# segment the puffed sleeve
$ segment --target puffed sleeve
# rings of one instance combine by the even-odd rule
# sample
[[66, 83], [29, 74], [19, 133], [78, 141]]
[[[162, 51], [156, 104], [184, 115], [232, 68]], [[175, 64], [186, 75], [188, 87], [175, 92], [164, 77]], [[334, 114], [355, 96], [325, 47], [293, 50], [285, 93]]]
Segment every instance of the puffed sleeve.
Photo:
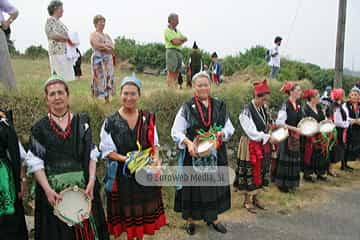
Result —
[[275, 120], [276, 125], [282, 125], [286, 123], [287, 117], [286, 105], [284, 103], [282, 107], [279, 111], [278, 114], [276, 121]]
[[183, 113], [183, 111], [184, 107], [182, 106], [177, 113], [171, 131], [171, 136], [173, 140], [178, 146], [180, 149], [184, 149], [185, 147], [185, 145], [183, 143], [183, 142], [186, 137], [186, 129], [188, 128], [188, 124]]
[[247, 110], [245, 109], [239, 116], [239, 120], [243, 130], [245, 132], [246, 136], [252, 140], [257, 142], [261, 142], [264, 144], [266, 144], [270, 138], [270, 135], [265, 133], [261, 131], [258, 131], [254, 122], [251, 116]]
[[101, 128], [100, 137], [100, 142], [99, 146], [101, 153], [101, 158], [105, 158], [112, 152], [117, 152], [117, 149], [115, 144], [112, 138], [110, 133], [106, 131], [105, 127], [107, 123], [107, 120], [105, 120]]
[[44, 161], [43, 159], [45, 155], [46, 151], [46, 150], [42, 144], [32, 135], [31, 137], [30, 135], [30, 146], [26, 156], [25, 161], [26, 164], [28, 169], [28, 173], [33, 173], [38, 171], [44, 169]]

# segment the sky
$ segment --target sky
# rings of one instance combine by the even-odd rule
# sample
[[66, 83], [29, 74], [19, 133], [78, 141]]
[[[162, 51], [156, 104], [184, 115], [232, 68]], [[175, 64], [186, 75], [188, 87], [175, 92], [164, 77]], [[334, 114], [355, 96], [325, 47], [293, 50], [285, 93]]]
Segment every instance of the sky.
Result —
[[[179, 14], [180, 19], [179, 30], [190, 39], [186, 44], [190, 48], [195, 40], [199, 47], [209, 52], [216, 51], [220, 57], [237, 53], [253, 46], [260, 45], [270, 48], [276, 35], [282, 36], [284, 40], [281, 49], [281, 54], [292, 59], [313, 63], [325, 68], [333, 68], [335, 61], [336, 38], [338, 11], [338, 0], [191, 0], [176, 1], [162, 0], [104, 0], [100, 1], [90, 0], [63, 0], [64, 6], [64, 15], [61, 19], [70, 30], [78, 32], [81, 40], [81, 50], [85, 51], [90, 47], [89, 36], [94, 29], [92, 22], [93, 17], [97, 14], [102, 14], [106, 19], [106, 32], [113, 38], [120, 36], [131, 38], [143, 43], [152, 42], [163, 42], [163, 32], [167, 25], [167, 16], [172, 12]], [[22, 52], [31, 45], [41, 45], [47, 48], [47, 39], [44, 32], [45, 21], [48, 17], [47, 10], [48, 0], [8, 0], [20, 10], [19, 18], [14, 22], [12, 29], [16, 47]], [[348, 0], [345, 53], [345, 67], [360, 71], [360, 28], [355, 24], [360, 22], [360, 0]]]

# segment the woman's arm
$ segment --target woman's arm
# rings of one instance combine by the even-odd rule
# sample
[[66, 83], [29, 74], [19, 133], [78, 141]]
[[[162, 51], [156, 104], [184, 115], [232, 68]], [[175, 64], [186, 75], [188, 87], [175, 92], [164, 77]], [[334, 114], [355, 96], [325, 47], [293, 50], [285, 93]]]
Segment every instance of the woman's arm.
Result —
[[90, 38], [90, 42], [93, 48], [100, 51], [111, 51], [112, 49], [112, 47], [108, 46], [110, 45], [103, 42], [101, 42], [97, 33], [95, 32], [91, 34]]
[[127, 158], [127, 157], [118, 153], [117, 152], [116, 146], [111, 136], [105, 129], [105, 125], [107, 124], [107, 120], [105, 120], [102, 126], [100, 133], [100, 145], [99, 143], [100, 150], [102, 154], [101, 158], [107, 158], [111, 160], [122, 162], [125, 162]]
[[18, 17], [19, 13], [18, 9], [16, 8], [7, 1], [1, 1], [0, 6], [1, 12], [2, 12], [6, 12], [9, 16], [8, 20], [7, 18], [6, 20], [2, 14], [3, 13], [0, 13], [0, 21], [1, 25], [4, 30], [8, 29], [9, 27], [16, 18]]
[[69, 38], [66, 33], [66, 35], [62, 35], [58, 33], [54, 30], [55, 26], [58, 24], [54, 18], [49, 18], [46, 23], [45, 28], [46, 36], [47, 34], [48, 39], [60, 42], [66, 42], [70, 39]]
[[61, 196], [53, 190], [49, 184], [48, 180], [45, 173], [43, 169], [39, 170], [34, 173], [36, 181], [37, 181], [44, 191], [50, 204], [53, 206], [59, 201], [61, 200]]
[[183, 115], [183, 107], [181, 107], [176, 116], [171, 131], [171, 135], [174, 141], [178, 146], [180, 149], [184, 149], [186, 147], [191, 155], [194, 156], [196, 155], [196, 148], [194, 144], [191, 140], [187, 138], [185, 134], [187, 127], [188, 124], [186, 120]]

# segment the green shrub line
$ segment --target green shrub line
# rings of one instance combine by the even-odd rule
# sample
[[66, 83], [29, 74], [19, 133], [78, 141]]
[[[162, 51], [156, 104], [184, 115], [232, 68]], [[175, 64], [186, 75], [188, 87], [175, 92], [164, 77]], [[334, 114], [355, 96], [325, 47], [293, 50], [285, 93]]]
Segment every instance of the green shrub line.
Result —
[[[136, 71], [141, 72], [147, 67], [159, 70], [165, 69], [165, 47], [163, 43], [140, 43], [132, 39], [127, 38], [123, 36], [120, 36], [115, 39], [115, 50], [117, 61], [127, 61], [134, 66]], [[334, 69], [324, 69], [317, 65], [309, 63], [304, 63], [286, 58], [282, 58], [281, 68], [277, 79], [282, 82], [286, 80], [295, 80], [299, 81], [303, 79], [307, 79], [311, 81], [316, 88], [322, 90], [328, 85], [332, 86], [335, 74]], [[270, 72], [270, 68], [265, 61], [266, 48], [260, 45], [256, 45], [234, 55], [226, 56], [220, 60], [223, 67], [223, 75], [230, 76], [238, 72], [249, 70], [261, 76], [268, 76]], [[21, 57], [33, 59], [47, 58], [47, 51], [41, 46], [30, 46]], [[344, 89], [348, 91], [360, 78], [356, 77], [345, 75], [343, 81]], [[206, 51], [202, 50], [203, 63], [209, 65], [211, 60], [210, 53]], [[184, 63], [187, 64], [192, 50], [186, 47], [182, 51], [184, 59]], [[88, 49], [83, 55], [83, 61], [89, 63], [93, 49]], [[16, 52], [13, 48], [14, 56], [20, 56]]]
[[[20, 139], [26, 145], [31, 127], [36, 121], [46, 115], [47, 111], [47, 107], [44, 101], [42, 92], [34, 90], [32, 91], [20, 90], [15, 93], [6, 92], [0, 96], [1, 108], [6, 109], [13, 109], [15, 117], [15, 126]], [[156, 113], [157, 123], [157, 127], [161, 143], [172, 145], [170, 131], [176, 114], [181, 105], [192, 96], [191, 91], [176, 92], [172, 90], [163, 89], [154, 91], [141, 97], [139, 107]], [[243, 108], [252, 98], [252, 87], [250, 82], [237, 82], [223, 85], [222, 87], [218, 88], [213, 87], [211, 95], [225, 101], [233, 124], [236, 129], [236, 133], [232, 140], [234, 144], [238, 141], [241, 133], [238, 117]], [[110, 106], [104, 105], [105, 102], [89, 97], [71, 95], [71, 108], [73, 112], [85, 112], [89, 114], [93, 131], [94, 143], [99, 144], [99, 134], [102, 123], [107, 116], [118, 109], [120, 105], [117, 96], [113, 99]], [[272, 116], [276, 118], [276, 113], [286, 96], [278, 91], [281, 85], [279, 81], [272, 81], [271, 84], [272, 91], [269, 103], [269, 106], [272, 110]], [[310, 82], [306, 80], [299, 83], [305, 88], [312, 86]]]

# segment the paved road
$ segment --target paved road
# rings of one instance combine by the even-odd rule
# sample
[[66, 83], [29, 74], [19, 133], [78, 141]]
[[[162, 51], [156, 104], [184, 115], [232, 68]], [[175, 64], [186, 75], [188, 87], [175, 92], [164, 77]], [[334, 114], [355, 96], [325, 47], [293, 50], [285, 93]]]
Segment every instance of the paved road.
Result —
[[269, 211], [258, 215], [255, 220], [242, 223], [235, 223], [227, 222], [228, 233], [224, 235], [216, 233], [214, 230], [207, 231], [207, 226], [199, 230], [198, 235], [187, 239], [216, 240], [307, 240], [360, 240], [360, 188], [356, 188], [351, 190], [336, 192], [332, 193], [331, 200], [324, 204], [312, 209], [305, 209], [291, 215], [287, 215], [275, 214]]

